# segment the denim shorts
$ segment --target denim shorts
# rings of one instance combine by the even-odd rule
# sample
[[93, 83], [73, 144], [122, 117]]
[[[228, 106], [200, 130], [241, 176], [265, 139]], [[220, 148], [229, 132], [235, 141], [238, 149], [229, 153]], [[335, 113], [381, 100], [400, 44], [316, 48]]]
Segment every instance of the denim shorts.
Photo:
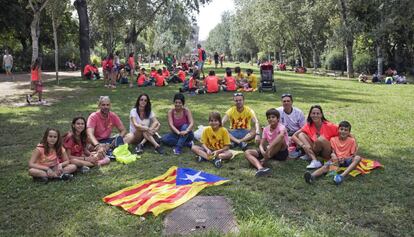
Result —
[[238, 139], [242, 139], [243, 138], [248, 134], [249, 134], [250, 130], [244, 129], [232, 129], [234, 130], [229, 130], [230, 134], [234, 137]]

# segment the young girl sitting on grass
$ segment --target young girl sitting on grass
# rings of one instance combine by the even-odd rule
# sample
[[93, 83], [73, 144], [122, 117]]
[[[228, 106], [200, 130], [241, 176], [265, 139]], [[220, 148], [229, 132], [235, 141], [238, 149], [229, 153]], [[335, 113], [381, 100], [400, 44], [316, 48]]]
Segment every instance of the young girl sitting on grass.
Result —
[[73, 178], [72, 172], [73, 174], [77, 169], [76, 165], [70, 163], [66, 152], [62, 144], [62, 139], [60, 133], [57, 129], [47, 128], [40, 143], [33, 152], [29, 161], [29, 175], [32, 176], [35, 181], [47, 182], [50, 179], [55, 179], [68, 180]]
[[231, 158], [232, 154], [229, 149], [230, 147], [230, 137], [228, 132], [226, 128], [222, 127], [222, 120], [220, 114], [217, 112], [211, 112], [209, 116], [209, 127], [204, 128], [201, 139], [202, 146], [193, 145], [191, 149], [198, 157], [198, 161], [201, 162], [205, 160], [212, 161], [217, 168], [221, 168], [222, 164], [222, 160], [227, 160]]
[[63, 145], [65, 149], [71, 163], [76, 165], [80, 169], [81, 173], [85, 173], [89, 171], [90, 167], [98, 165], [104, 165], [110, 162], [109, 158], [105, 156], [105, 153], [91, 152], [87, 149], [91, 146], [88, 142], [86, 131], [86, 119], [82, 117], [75, 117], [72, 121], [71, 130], [63, 136]]

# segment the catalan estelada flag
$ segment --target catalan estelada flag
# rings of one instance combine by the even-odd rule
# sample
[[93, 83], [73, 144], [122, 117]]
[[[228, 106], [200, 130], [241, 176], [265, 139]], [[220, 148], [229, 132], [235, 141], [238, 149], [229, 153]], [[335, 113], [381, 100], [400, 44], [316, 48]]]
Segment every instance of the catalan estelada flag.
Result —
[[117, 206], [122, 208], [131, 214], [140, 215], [151, 212], [156, 216], [165, 211], [176, 207], [188, 201], [206, 187], [220, 185], [230, 180], [221, 177], [200, 171], [188, 168], [178, 168], [173, 166], [164, 174], [150, 180], [146, 180], [138, 184], [128, 187], [104, 197], [103, 201], [111, 205]]

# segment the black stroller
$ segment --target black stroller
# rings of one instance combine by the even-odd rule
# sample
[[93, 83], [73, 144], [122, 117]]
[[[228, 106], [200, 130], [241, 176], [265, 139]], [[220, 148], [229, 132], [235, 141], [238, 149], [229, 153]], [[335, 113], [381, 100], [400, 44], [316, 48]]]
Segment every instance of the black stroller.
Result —
[[259, 92], [261, 92], [265, 90], [271, 90], [274, 92], [276, 92], [276, 86], [274, 82], [273, 75], [274, 69], [272, 64], [270, 63], [264, 63], [266, 64], [261, 64], [260, 69], [261, 80], [260, 81]]

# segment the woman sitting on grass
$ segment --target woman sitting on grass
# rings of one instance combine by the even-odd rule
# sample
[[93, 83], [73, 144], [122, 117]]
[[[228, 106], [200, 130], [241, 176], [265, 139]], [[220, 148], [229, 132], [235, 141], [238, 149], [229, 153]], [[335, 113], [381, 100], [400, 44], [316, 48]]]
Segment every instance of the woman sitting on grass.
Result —
[[85, 173], [89, 171], [90, 167], [98, 165], [104, 165], [109, 163], [110, 159], [104, 155], [106, 153], [98, 152], [91, 152], [87, 149], [90, 147], [90, 143], [88, 141], [86, 131], [86, 119], [82, 117], [75, 117], [72, 121], [71, 130], [63, 136], [63, 145], [65, 149], [71, 163], [76, 165], [80, 169], [81, 173]]
[[39, 145], [38, 144], [33, 152], [29, 161], [29, 175], [32, 176], [35, 181], [46, 182], [50, 179], [55, 179], [68, 180], [73, 178], [72, 172], [73, 174], [77, 169], [76, 165], [70, 163], [66, 152], [62, 145], [62, 139], [60, 133], [57, 129], [47, 128]]
[[221, 168], [223, 159], [226, 160], [231, 159], [232, 155], [231, 151], [229, 150], [230, 146], [230, 136], [226, 128], [222, 127], [222, 120], [220, 114], [217, 112], [211, 112], [209, 116], [209, 127], [204, 128], [201, 139], [202, 146], [193, 145], [191, 149], [198, 157], [198, 163], [207, 160], [212, 161], [217, 168]]
[[318, 168], [322, 166], [321, 162], [317, 160], [317, 155], [319, 155], [326, 160], [330, 159], [330, 156], [332, 151], [330, 143], [330, 139], [333, 137], [338, 136], [338, 126], [328, 121], [324, 116], [323, 111], [320, 105], [313, 105], [310, 109], [307, 119], [307, 123], [299, 130], [292, 136], [293, 141], [300, 147], [304, 150], [306, 154], [312, 161], [307, 167], [309, 169], [313, 169]]
[[162, 142], [170, 146], [174, 146], [174, 154], [178, 155], [182, 153], [182, 147], [186, 146], [191, 148], [194, 136], [192, 131], [194, 124], [194, 122], [191, 111], [187, 108], [184, 107], [185, 103], [185, 98], [183, 94], [179, 93], [174, 96], [173, 103], [174, 101], [174, 107], [168, 111], [168, 122], [171, 132], [167, 134], [162, 137]]
[[136, 103], [134, 107], [130, 112], [130, 132], [124, 137], [124, 142], [130, 144], [138, 144], [135, 149], [135, 153], [139, 154], [143, 152], [144, 145], [148, 140], [154, 147], [156, 152], [160, 154], [164, 154], [163, 148], [161, 146], [155, 139], [154, 136], [158, 139], [160, 138], [159, 134], [157, 133], [160, 128], [160, 124], [154, 113], [151, 110], [151, 104], [149, 96], [143, 92], [137, 99]]

